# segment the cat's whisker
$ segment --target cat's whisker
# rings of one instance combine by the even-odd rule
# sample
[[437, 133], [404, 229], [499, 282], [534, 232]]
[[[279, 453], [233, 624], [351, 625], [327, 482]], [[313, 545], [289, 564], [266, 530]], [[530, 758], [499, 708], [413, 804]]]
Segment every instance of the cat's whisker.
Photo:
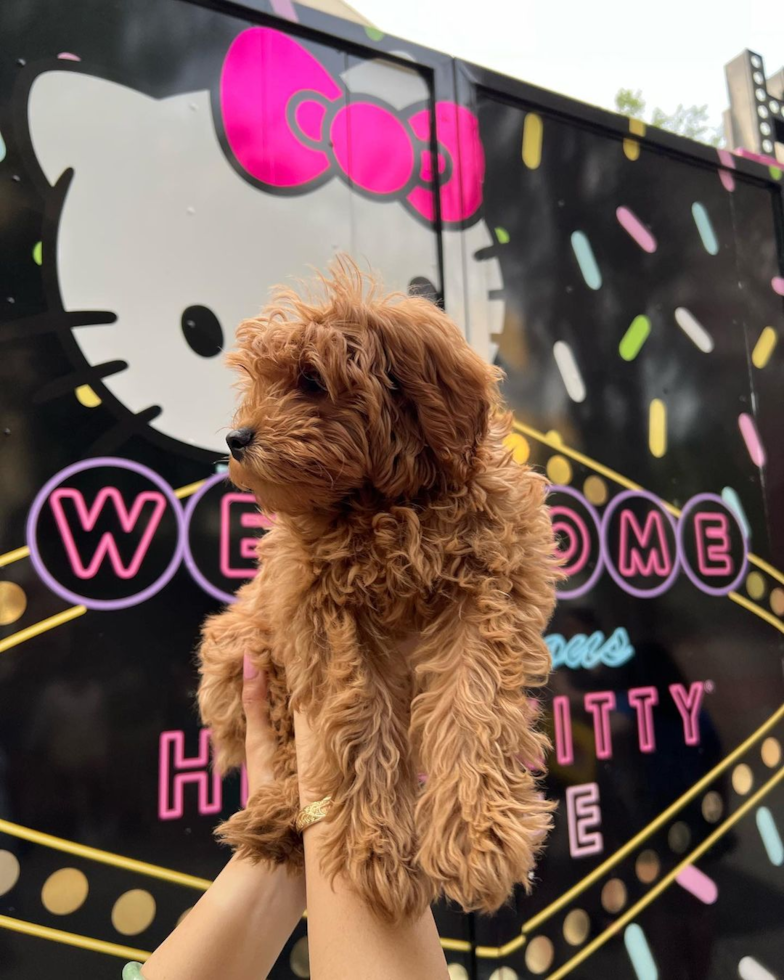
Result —
[[93, 366], [88, 365], [72, 373], [53, 380], [38, 391], [33, 398], [33, 404], [40, 404], [54, 399], [68, 393], [84, 385], [91, 385], [107, 377], [120, 373], [128, 368], [128, 363], [122, 360], [116, 360]]
[[79, 327], [102, 326], [117, 323], [117, 315], [108, 311], [95, 311], [51, 312], [37, 314], [0, 325], [0, 341], [12, 341], [54, 333], [66, 334]]
[[123, 421], [118, 423], [106, 432], [93, 444], [85, 455], [100, 456], [110, 454], [127, 441], [132, 435], [136, 434], [141, 424], [148, 424], [161, 415], [163, 411], [161, 406], [153, 405], [133, 415], [126, 416]]

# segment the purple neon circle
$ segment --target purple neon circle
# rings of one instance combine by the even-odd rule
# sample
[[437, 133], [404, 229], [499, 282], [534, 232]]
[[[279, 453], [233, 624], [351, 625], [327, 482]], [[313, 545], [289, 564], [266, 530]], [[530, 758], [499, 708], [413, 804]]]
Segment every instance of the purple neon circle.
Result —
[[688, 501], [681, 513], [677, 529], [677, 541], [682, 567], [693, 584], [702, 591], [709, 595], [718, 597], [727, 595], [737, 587], [745, 575], [748, 565], [748, 552], [744, 549], [744, 557], [740, 571], [736, 577], [728, 586], [721, 588], [715, 588], [708, 585], [698, 577], [691, 567], [687, 558], [683, 538], [685, 531], [685, 518], [698, 502], [706, 500], [720, 504], [723, 512], [730, 513], [740, 531], [742, 540], [746, 543], [746, 535], [743, 527], [734, 511], [716, 494], [705, 492], [695, 496]]
[[236, 594], [224, 592], [208, 580], [198, 567], [195, 560], [190, 546], [189, 535], [191, 522], [196, 506], [209, 490], [219, 482], [226, 482], [227, 477], [226, 473], [218, 473], [208, 478], [195, 494], [189, 500], [184, 511], [184, 560], [189, 572], [199, 586], [210, 595], [222, 602], [231, 603], [236, 602]]
[[[100, 457], [80, 461], [69, 466], [52, 477], [38, 492], [29, 511], [26, 527], [26, 535], [32, 564], [40, 578], [52, 591], [71, 602], [96, 610], [117, 610], [140, 604], [155, 595], [172, 579], [183, 557], [184, 526], [182, 509], [170, 486], [157, 474], [146, 466], [127, 459], [116, 457]], [[125, 598], [114, 600], [92, 599], [71, 591], [56, 580], [46, 567], [38, 549], [37, 538], [37, 525], [43, 505], [53, 490], [64, 481], [79, 472], [102, 467], [130, 470], [146, 478], [162, 491], [171, 507], [177, 526], [177, 543], [170, 561], [161, 576], [146, 589]]]
[[[664, 507], [660, 499], [650, 492], [642, 490], [624, 491], [613, 498], [604, 513], [601, 528], [601, 535], [602, 549], [606, 559], [607, 570], [618, 586], [628, 593], [638, 598], [653, 598], [658, 596], [669, 589], [680, 571], [680, 556], [678, 552], [678, 544], [677, 529], [674, 519]], [[667, 518], [671, 526], [676, 545], [676, 549], [672, 570], [663, 583], [651, 590], [643, 590], [630, 585], [620, 574], [609, 559], [609, 546], [607, 540], [608, 530], [611, 517], [622, 501], [634, 497], [642, 497], [652, 501]]]
[[557, 600], [578, 598], [590, 590], [595, 584], [603, 569], [604, 563], [604, 551], [601, 541], [601, 521], [597, 511], [579, 492], [569, 487], [558, 485], [553, 485], [549, 488], [548, 495], [556, 492], [565, 494], [578, 500], [584, 507], [589, 514], [594, 523], [600, 545], [598, 559], [594, 570], [583, 585], [570, 590], [556, 590]]

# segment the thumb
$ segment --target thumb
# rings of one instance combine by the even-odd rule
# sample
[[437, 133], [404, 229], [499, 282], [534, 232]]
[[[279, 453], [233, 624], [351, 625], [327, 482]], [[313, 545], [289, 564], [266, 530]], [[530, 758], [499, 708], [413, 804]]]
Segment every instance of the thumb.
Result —
[[248, 737], [265, 737], [269, 728], [268, 685], [266, 672], [259, 669], [253, 662], [247, 654], [243, 657], [243, 675], [242, 702], [246, 720]]

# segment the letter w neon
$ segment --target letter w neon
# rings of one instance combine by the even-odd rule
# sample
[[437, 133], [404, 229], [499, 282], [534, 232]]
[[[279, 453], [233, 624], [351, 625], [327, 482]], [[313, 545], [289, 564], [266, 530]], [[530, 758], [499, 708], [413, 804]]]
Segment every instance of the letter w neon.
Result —
[[[125, 580], [135, 577], [146, 555], [167, 503], [163, 494], [158, 491], [144, 491], [137, 495], [129, 511], [119, 490], [113, 487], [105, 487], [98, 494], [89, 510], [80, 491], [70, 488], [59, 488], [51, 494], [50, 503], [60, 534], [74, 574], [81, 579], [89, 579], [95, 576], [107, 556], [118, 578]], [[82, 529], [88, 532], [94, 528], [105, 507], [107, 500], [111, 501], [122, 531], [128, 535], [135, 529], [145, 505], [152, 502], [153, 510], [130, 562], [127, 566], [123, 562], [113, 533], [109, 530], [103, 534], [87, 566], [82, 561], [63, 507], [64, 499], [72, 502]]]
[[[672, 563], [665, 532], [662, 514], [658, 511], [651, 511], [647, 516], [643, 530], [631, 511], [623, 509], [620, 516], [619, 569], [624, 578], [639, 574], [646, 577], [652, 574], [663, 576], [669, 575], [672, 569]], [[629, 543], [630, 530], [634, 535], [640, 547], [635, 547]], [[643, 556], [642, 549], [651, 548], [647, 556]], [[658, 549], [653, 541], [654, 533], [658, 540]]]

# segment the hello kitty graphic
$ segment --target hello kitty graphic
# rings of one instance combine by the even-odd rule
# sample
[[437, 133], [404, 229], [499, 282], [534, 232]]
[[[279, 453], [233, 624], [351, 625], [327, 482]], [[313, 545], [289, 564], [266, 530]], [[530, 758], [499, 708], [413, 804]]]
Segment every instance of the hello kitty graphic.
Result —
[[[336, 251], [345, 250], [380, 272], [390, 289], [418, 290], [435, 298], [442, 293], [439, 246], [445, 263], [460, 271], [446, 292], [446, 305], [479, 352], [492, 360], [503, 321], [500, 265], [490, 249], [494, 241], [481, 215], [484, 158], [476, 118], [467, 108], [443, 101], [431, 106], [427, 84], [417, 70], [379, 59], [358, 62], [333, 76], [301, 41], [272, 28], [254, 26], [236, 35], [225, 56], [218, 87], [157, 99], [92, 73], [81, 63], [42, 72], [32, 82], [26, 109], [33, 152], [48, 182], [63, 196], [56, 237], [56, 277], [64, 311], [104, 311], [103, 321], [74, 326], [72, 335], [95, 380], [129, 417], [199, 454], [221, 455], [235, 397], [219, 353], [231, 344], [236, 323], [260, 309], [272, 285], [325, 266]], [[435, 172], [442, 191], [436, 201]]]

